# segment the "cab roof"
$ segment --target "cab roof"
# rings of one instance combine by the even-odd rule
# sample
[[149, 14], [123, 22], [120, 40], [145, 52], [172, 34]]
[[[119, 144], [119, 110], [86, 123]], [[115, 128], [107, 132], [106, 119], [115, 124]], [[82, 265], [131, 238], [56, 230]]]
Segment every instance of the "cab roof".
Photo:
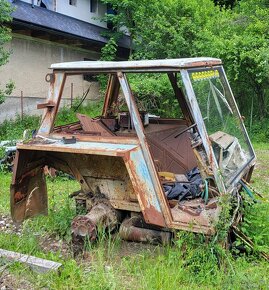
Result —
[[150, 60], [128, 61], [87, 61], [69, 62], [52, 64], [51, 69], [55, 70], [71, 72], [87, 71], [90, 72], [120, 72], [160, 72], [177, 71], [181, 69], [191, 68], [210, 67], [222, 64], [221, 60], [216, 58], [204, 57], [198, 57], [196, 58], [188, 58], [170, 59]]

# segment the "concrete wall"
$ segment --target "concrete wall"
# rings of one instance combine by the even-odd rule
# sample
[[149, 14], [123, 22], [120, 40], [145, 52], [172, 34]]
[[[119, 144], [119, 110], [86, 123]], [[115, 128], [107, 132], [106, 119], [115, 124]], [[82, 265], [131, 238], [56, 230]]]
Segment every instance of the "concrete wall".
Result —
[[[49, 66], [53, 63], [71, 61], [79, 61], [85, 58], [92, 59], [97, 59], [100, 57], [97, 53], [69, 47], [64, 45], [60, 45], [47, 41], [19, 35], [13, 35], [13, 39], [8, 46], [11, 52], [9, 62], [4, 66], [0, 67], [0, 85], [1, 87], [10, 80], [14, 81], [16, 87], [11, 96], [7, 100], [5, 104], [0, 105], [0, 122], [7, 118], [13, 118], [17, 112], [20, 112], [20, 97], [22, 91], [25, 101], [25, 108], [29, 108], [28, 112], [36, 113], [33, 109], [38, 101], [44, 102], [47, 96], [49, 85], [45, 80], [45, 75], [50, 72]], [[92, 82], [84, 81], [82, 76], [72, 76], [67, 79], [63, 96], [64, 99], [70, 99], [71, 95], [71, 83], [73, 83], [73, 98], [82, 96], [85, 91], [90, 87], [88, 98], [94, 99], [98, 99], [99, 95], [99, 90], [98, 83]]]
[[[21, 99], [16, 97], [8, 97], [4, 103], [0, 105], [0, 123], [7, 119], [8, 120], [13, 119], [17, 116], [22, 116], [22, 114], [27, 115], [42, 115], [43, 111], [44, 110], [37, 110], [37, 104], [43, 103], [44, 99], [43, 98], [33, 97], [27, 97], [23, 98], [22, 105], [21, 104]], [[61, 104], [63, 106], [70, 106], [70, 100], [68, 99], [62, 99]]]

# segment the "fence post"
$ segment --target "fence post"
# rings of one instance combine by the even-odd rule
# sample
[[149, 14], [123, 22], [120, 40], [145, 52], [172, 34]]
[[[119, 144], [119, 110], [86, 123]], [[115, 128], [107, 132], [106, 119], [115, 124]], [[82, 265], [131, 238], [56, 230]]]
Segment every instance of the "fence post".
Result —
[[21, 103], [20, 101], [21, 105], [21, 119], [23, 119], [23, 112], [24, 114], [23, 109], [23, 91], [21, 91], [21, 98], [20, 99]]
[[73, 104], [73, 83], [71, 83], [71, 108]]

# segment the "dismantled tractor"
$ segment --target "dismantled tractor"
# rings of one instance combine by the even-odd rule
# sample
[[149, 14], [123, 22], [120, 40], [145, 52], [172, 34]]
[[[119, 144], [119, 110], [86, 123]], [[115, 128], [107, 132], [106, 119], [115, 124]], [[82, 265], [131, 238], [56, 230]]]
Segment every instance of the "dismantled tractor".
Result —
[[[220, 60], [212, 58], [193, 58], [186, 59], [112, 62], [90, 61], [52, 64], [52, 73], [45, 77], [50, 84], [49, 95], [46, 103], [37, 106], [44, 111], [39, 130], [33, 138], [17, 145], [11, 189], [11, 211], [14, 222], [21, 222], [25, 219], [40, 214], [47, 214], [47, 191], [44, 170], [45, 166], [70, 174], [81, 184], [81, 190], [72, 194], [78, 205], [86, 209], [87, 213], [74, 218], [71, 228], [75, 237], [86, 237], [95, 241], [99, 225], [111, 231], [118, 229], [122, 239], [136, 241], [153, 241], [168, 242], [174, 230], [184, 230], [209, 235], [215, 233], [215, 226], [221, 214], [220, 196], [228, 195], [239, 204], [234, 206], [235, 210], [231, 215], [231, 224], [240, 222], [241, 189], [249, 182], [255, 163], [255, 155]], [[65, 86], [70, 76], [107, 75], [108, 79], [102, 114], [94, 118], [81, 114], [77, 114], [77, 122], [59, 126], [54, 126]], [[166, 78], [174, 99], [162, 95], [160, 105], [169, 103], [170, 112], [159, 108], [142, 105], [135, 97], [132, 91], [132, 79], [134, 74], [145, 74], [145, 77], [155, 76], [156, 84], [160, 78]], [[149, 104], [154, 104], [149, 97]]]

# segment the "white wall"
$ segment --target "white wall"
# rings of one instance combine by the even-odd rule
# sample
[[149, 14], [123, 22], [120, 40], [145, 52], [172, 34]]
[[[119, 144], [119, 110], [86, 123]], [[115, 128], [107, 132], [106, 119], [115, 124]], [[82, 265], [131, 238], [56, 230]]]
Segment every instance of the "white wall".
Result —
[[[105, 22], [101, 22], [99, 18], [104, 16], [106, 12], [106, 5], [102, 3], [98, 0], [98, 4], [97, 13], [91, 13], [90, 10], [90, 0], [77, 0], [77, 5], [73, 6], [69, 4], [69, 0], [53, 0], [56, 1], [56, 12], [69, 16], [74, 18], [106, 28], [106, 24]], [[33, 2], [30, 0], [22, 0], [22, 1], [30, 4]], [[38, 0], [34, 0], [34, 4], [37, 5]]]
[[90, 10], [90, 0], [77, 0], [77, 5], [73, 6], [69, 4], [69, 0], [63, 0], [59, 1], [59, 0], [56, 3], [56, 11], [63, 14], [67, 15], [71, 17], [79, 19], [83, 21], [91, 23], [99, 26], [106, 27], [106, 23], [102, 22], [98, 19], [93, 19], [95, 18], [99, 18], [104, 16], [106, 12], [106, 6], [98, 1], [98, 4], [97, 13], [91, 13]]

